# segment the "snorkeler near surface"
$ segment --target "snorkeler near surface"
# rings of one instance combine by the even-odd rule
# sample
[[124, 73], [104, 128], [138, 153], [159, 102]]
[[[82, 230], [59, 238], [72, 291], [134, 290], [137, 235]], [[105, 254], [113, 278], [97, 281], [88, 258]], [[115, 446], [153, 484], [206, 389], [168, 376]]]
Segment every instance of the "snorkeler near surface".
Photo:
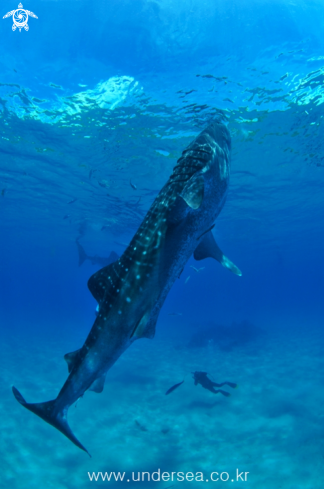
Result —
[[[213, 381], [208, 377], [208, 373], [204, 372], [196, 371], [197, 372], [192, 372], [195, 386], [199, 384], [204, 388], [210, 391], [215, 394], [220, 393], [228, 398], [231, 394], [227, 392], [220, 389], [215, 390], [215, 387], [222, 387], [226, 385], [232, 388], [236, 388], [237, 384], [227, 381], [219, 384]], [[184, 383], [184, 379], [182, 382], [176, 384], [169, 388], [165, 394], [166, 396], [172, 392]]]

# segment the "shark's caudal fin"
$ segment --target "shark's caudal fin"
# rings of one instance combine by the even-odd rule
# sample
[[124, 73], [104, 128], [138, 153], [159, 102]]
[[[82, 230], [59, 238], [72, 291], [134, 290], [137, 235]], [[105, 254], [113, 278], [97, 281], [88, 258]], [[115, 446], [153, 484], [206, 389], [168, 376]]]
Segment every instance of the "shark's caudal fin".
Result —
[[76, 240], [76, 244], [78, 249], [79, 259], [79, 266], [81, 266], [88, 258], [88, 257], [84, 249], [79, 242], [77, 238]]
[[40, 417], [45, 421], [51, 425], [56, 428], [78, 447], [87, 453], [91, 458], [91, 456], [87, 450], [78, 440], [74, 435], [71, 430], [68, 424], [67, 419], [67, 410], [57, 412], [56, 405], [56, 400], [40, 403], [27, 403], [23, 397], [17, 389], [13, 385], [12, 390], [14, 395], [17, 401], [24, 407]]

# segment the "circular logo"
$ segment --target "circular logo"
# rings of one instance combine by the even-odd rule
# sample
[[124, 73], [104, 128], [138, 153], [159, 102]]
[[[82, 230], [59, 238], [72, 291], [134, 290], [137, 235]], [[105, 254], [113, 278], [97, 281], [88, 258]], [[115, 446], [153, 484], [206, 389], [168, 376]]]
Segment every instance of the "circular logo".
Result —
[[28, 21], [28, 16], [27, 12], [23, 9], [19, 9], [15, 11], [13, 15], [13, 21], [16, 27], [17, 27], [20, 29], [26, 26]]

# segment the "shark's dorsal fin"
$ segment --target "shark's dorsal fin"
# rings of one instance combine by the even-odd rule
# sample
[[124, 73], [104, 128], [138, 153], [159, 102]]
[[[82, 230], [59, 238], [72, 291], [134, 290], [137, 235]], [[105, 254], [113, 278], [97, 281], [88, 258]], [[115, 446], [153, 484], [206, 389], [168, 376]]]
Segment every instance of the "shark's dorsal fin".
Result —
[[204, 194], [204, 179], [201, 174], [195, 173], [188, 181], [185, 185], [181, 193], [177, 197], [170, 210], [168, 216], [168, 220], [170, 224], [177, 224], [181, 222], [187, 215], [191, 208], [195, 210], [199, 208], [202, 202]]
[[220, 263], [226, 268], [227, 268], [235, 274], [241, 276], [242, 274], [240, 270], [225, 256], [218, 246], [211, 231], [208, 231], [204, 236], [202, 240], [196, 249], [194, 253], [194, 258], [199, 261], [209, 257], [216, 259]]
[[68, 367], [69, 374], [71, 372], [77, 360], [79, 355], [80, 349], [77, 350], [64, 355], [64, 359], [66, 360]]
[[106, 378], [106, 373], [96, 379], [91, 385], [89, 389], [89, 390], [97, 393], [101, 393], [103, 391]]
[[186, 184], [180, 195], [189, 207], [195, 210], [199, 208], [203, 200], [204, 194], [204, 180], [203, 176], [199, 173], [195, 173], [189, 180]]
[[114, 288], [118, 289], [118, 277], [116, 273], [115, 269], [117, 262], [108, 265], [98, 271], [91, 276], [88, 281], [88, 287], [93, 296], [99, 304], [100, 304], [104, 297], [106, 292], [110, 292], [112, 295]]

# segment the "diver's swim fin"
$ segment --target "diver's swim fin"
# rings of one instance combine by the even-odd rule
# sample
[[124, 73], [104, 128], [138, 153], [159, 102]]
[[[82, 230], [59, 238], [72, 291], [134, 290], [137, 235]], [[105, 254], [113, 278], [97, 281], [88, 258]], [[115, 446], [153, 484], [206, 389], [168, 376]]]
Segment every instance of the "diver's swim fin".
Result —
[[227, 392], [220, 389], [216, 391], [215, 392], [215, 393], [219, 393], [218, 392], [227, 397], [231, 396], [229, 395], [231, 394]]
[[67, 409], [62, 411], [57, 411], [56, 406], [56, 400], [40, 403], [27, 403], [23, 397], [17, 389], [13, 385], [12, 390], [14, 395], [17, 401], [24, 407], [40, 417], [45, 421], [51, 425], [56, 428], [62, 433], [73, 443], [82, 450], [84, 451], [91, 457], [90, 453], [87, 450], [78, 440], [74, 435], [71, 430], [68, 424], [67, 419]]

